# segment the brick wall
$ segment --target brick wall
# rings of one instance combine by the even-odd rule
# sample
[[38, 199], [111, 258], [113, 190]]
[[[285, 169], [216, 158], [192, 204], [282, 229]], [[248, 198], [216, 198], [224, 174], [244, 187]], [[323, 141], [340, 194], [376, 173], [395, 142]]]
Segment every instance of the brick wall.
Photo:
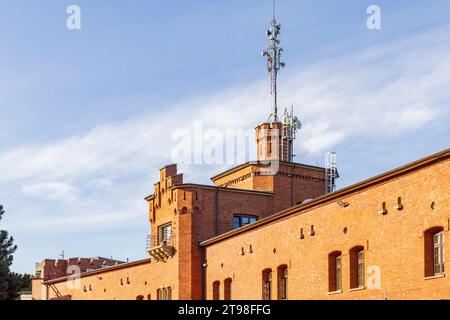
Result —
[[[338, 198], [303, 209], [299, 207], [291, 214], [250, 230], [208, 245], [206, 249], [207, 269], [207, 298], [213, 298], [213, 282], [221, 281], [221, 296], [223, 296], [223, 283], [226, 278], [232, 278], [232, 299], [261, 299], [262, 271], [268, 268], [273, 270], [272, 297], [277, 295], [277, 267], [284, 264], [288, 265], [288, 299], [450, 299], [450, 283], [446, 277], [425, 278], [424, 231], [437, 226], [443, 227], [445, 236], [445, 251], [450, 252], [449, 213], [450, 203], [450, 164], [448, 154], [424, 167], [419, 167], [395, 177], [343, 193]], [[350, 291], [350, 249], [361, 245], [364, 249], [366, 289]], [[342, 251], [342, 293], [329, 294], [328, 255], [335, 251]], [[380, 288], [376, 289], [366, 288], [373, 286], [377, 267], [381, 272]], [[403, 210], [393, 209], [399, 198], [404, 206]], [[384, 201], [388, 212], [384, 215], [378, 212]], [[347, 208], [337, 204], [338, 199], [348, 203]], [[449, 254], [445, 254], [445, 262], [450, 265]], [[315, 234], [310, 236], [311, 226], [314, 226]], [[304, 239], [299, 238], [302, 227], [304, 232]], [[242, 248], [246, 251], [244, 255], [239, 254]], [[251, 245], [252, 253], [248, 252]]]

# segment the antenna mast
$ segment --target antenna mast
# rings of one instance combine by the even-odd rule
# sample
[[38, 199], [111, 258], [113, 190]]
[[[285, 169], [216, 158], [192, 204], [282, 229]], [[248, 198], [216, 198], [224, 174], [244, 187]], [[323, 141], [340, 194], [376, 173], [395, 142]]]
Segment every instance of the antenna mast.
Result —
[[269, 40], [269, 45], [268, 50], [262, 51], [262, 55], [267, 58], [267, 69], [270, 74], [271, 82], [270, 90], [271, 96], [271, 113], [269, 119], [270, 123], [274, 122], [278, 122], [277, 93], [277, 78], [278, 72], [281, 68], [285, 66], [285, 62], [281, 62], [281, 55], [283, 51], [283, 48], [279, 47], [280, 41], [278, 38], [281, 30], [281, 25], [277, 23], [275, 16], [275, 0], [273, 0], [273, 14], [272, 21], [270, 25], [269, 30], [265, 33]]
[[293, 106], [290, 111], [286, 108], [281, 120], [281, 122], [278, 116], [277, 93], [277, 81], [278, 71], [285, 66], [285, 62], [281, 62], [281, 56], [284, 49], [278, 45], [280, 45], [279, 35], [281, 31], [281, 25], [277, 23], [275, 16], [275, 0], [273, 0], [273, 12], [272, 21], [266, 35], [269, 40], [269, 46], [267, 50], [262, 51], [262, 55], [267, 58], [267, 69], [270, 74], [271, 113], [268, 121], [272, 128], [272, 123], [281, 123], [279, 137], [280, 135], [280, 156], [279, 160], [286, 162], [293, 162], [294, 156], [293, 149], [293, 145], [296, 135], [296, 131], [301, 129], [301, 123], [298, 118], [293, 115]]

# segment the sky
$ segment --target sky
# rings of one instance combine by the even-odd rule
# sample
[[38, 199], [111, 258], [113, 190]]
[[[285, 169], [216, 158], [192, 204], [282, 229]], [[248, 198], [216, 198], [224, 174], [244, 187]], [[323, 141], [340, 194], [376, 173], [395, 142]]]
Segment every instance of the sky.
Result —
[[[0, 226], [12, 234], [18, 247], [12, 269], [17, 272], [34, 272], [34, 263], [45, 258], [58, 258], [63, 249], [67, 257], [101, 256], [132, 260], [145, 258], [145, 239], [150, 230], [144, 197], [152, 193], [161, 167], [173, 162], [174, 133], [192, 133], [199, 122], [205, 131], [250, 130], [268, 118], [270, 111], [269, 78], [260, 52], [268, 46], [265, 32], [271, 20], [272, 4], [270, 0], [185, 1], [97, 0], [44, 0], [40, 1], [0, 0], [0, 202], [7, 210]], [[338, 189], [449, 147], [450, 125], [450, 1], [386, 0], [277, 0], [277, 18], [282, 26], [281, 38], [287, 67], [281, 71], [279, 79], [279, 104], [285, 108], [294, 105], [295, 113], [303, 123], [295, 144], [295, 161], [315, 165], [323, 165], [325, 152], [336, 151], [339, 171]], [[210, 177], [238, 163], [180, 163], [186, 182], [210, 184]], [[368, 6], [374, 4], [381, 8], [381, 30], [369, 30], [366, 23]], [[69, 5], [78, 5], [81, 10], [81, 30], [69, 30], [66, 25]]]

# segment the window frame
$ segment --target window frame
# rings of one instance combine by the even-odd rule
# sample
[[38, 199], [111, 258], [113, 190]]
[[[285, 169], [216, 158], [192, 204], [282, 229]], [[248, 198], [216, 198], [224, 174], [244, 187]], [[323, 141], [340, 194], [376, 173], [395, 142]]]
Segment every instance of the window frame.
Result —
[[288, 280], [288, 269], [287, 265], [282, 265], [278, 267], [277, 272], [278, 278], [277, 276], [278, 284], [278, 300], [288, 300], [288, 294], [287, 290]]
[[444, 248], [445, 238], [444, 231], [440, 231], [432, 235], [433, 243], [433, 272], [434, 276], [444, 275], [445, 271], [445, 263]]
[[342, 292], [342, 251], [333, 251], [328, 256], [328, 289], [329, 293], [333, 293]]
[[216, 280], [218, 281], [214, 281], [212, 285], [213, 289], [213, 294], [212, 299], [215, 300], [220, 300], [220, 281]]
[[350, 290], [361, 289], [365, 289], [365, 257], [364, 246], [354, 246], [349, 252], [350, 274]]
[[264, 269], [262, 273], [262, 300], [263, 300], [267, 301], [272, 300], [272, 270], [270, 269]]
[[358, 271], [358, 279], [357, 277], [358, 283], [358, 288], [364, 288], [365, 286], [365, 257], [364, 250], [361, 250], [357, 252], [358, 264], [357, 273]]
[[445, 276], [445, 231], [444, 227], [440, 226], [436, 226], [426, 230], [424, 233], [424, 275], [425, 279], [436, 277]]
[[[173, 235], [173, 229], [171, 221], [170, 223], [168, 223], [158, 226], [158, 245], [167, 244], [165, 243], [170, 243], [171, 240]], [[167, 230], [170, 230], [170, 232], [165, 231]]]
[[228, 278], [224, 280], [224, 300], [231, 300], [232, 298], [232, 282], [233, 282], [231, 278]]
[[[238, 229], [246, 225], [248, 225], [254, 223], [258, 221], [258, 216], [254, 215], [246, 214], [235, 214], [233, 215], [232, 224], [232, 228], [234, 229]], [[244, 219], [247, 219], [248, 222], [246, 223], [243, 222]], [[237, 227], [236, 224], [236, 218], [237, 220]]]

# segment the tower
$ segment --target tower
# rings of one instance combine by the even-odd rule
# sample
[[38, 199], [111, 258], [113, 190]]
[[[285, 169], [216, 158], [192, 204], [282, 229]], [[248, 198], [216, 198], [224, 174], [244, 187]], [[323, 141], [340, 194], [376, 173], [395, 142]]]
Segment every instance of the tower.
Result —
[[293, 150], [293, 143], [296, 135], [296, 131], [301, 128], [301, 124], [298, 118], [293, 115], [293, 106], [290, 111], [286, 108], [281, 120], [279, 119], [278, 114], [277, 77], [281, 68], [285, 67], [285, 63], [280, 61], [283, 49], [280, 45], [279, 37], [281, 30], [281, 26], [277, 21], [275, 17], [275, 0], [273, 2], [273, 15], [272, 20], [266, 35], [269, 41], [269, 46], [267, 50], [262, 51], [262, 55], [267, 58], [267, 70], [270, 75], [271, 112], [268, 121], [256, 127], [257, 153], [257, 157], [258, 161], [276, 161], [293, 162], [294, 155]]

